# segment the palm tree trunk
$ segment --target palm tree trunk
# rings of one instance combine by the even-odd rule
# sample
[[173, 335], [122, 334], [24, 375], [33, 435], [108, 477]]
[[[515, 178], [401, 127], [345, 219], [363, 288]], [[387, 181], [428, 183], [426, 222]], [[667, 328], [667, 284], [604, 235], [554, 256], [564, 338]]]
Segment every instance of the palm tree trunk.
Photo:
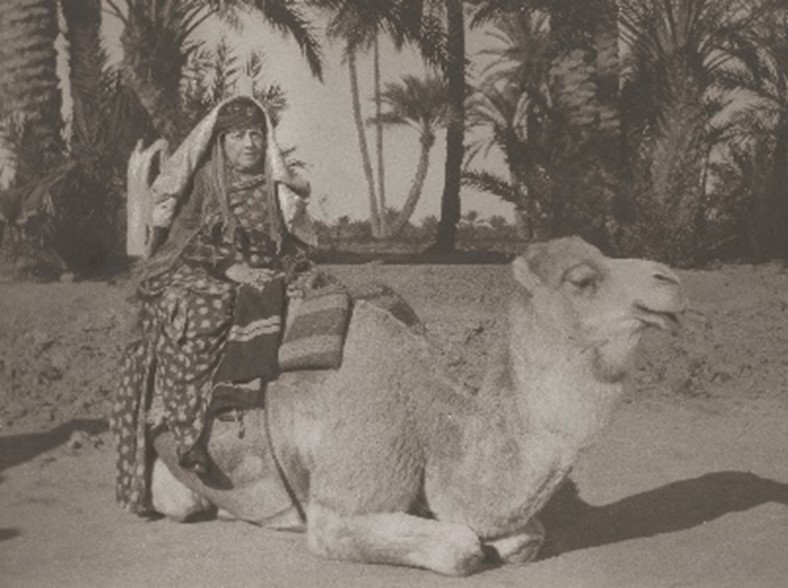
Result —
[[414, 212], [421, 195], [429, 167], [429, 157], [431, 149], [435, 141], [435, 137], [429, 129], [424, 129], [421, 138], [421, 147], [419, 161], [410, 189], [402, 209], [390, 229], [388, 237], [395, 237], [404, 229]]
[[384, 140], [383, 124], [381, 120], [382, 108], [380, 54], [379, 39], [377, 34], [374, 39], [373, 47], [374, 77], [374, 88], [376, 115], [376, 135], [378, 167], [378, 196], [380, 215], [380, 232], [382, 237], [388, 236], [387, 217], [387, 209], [385, 183]]
[[534, 208], [532, 204], [533, 196], [529, 191], [525, 183], [520, 180], [519, 175], [510, 166], [509, 182], [518, 198], [518, 202], [515, 206], [514, 215], [516, 234], [521, 239], [528, 240], [532, 240], [534, 236], [533, 221], [531, 212]]
[[455, 249], [457, 224], [461, 217], [460, 191], [462, 163], [464, 154], [465, 82], [465, 39], [463, 5], [462, 0], [446, 0], [448, 41], [448, 58], [447, 71], [449, 95], [449, 107], [447, 131], [444, 188], [441, 201], [441, 216], [438, 226], [435, 249], [440, 252], [450, 252]]
[[[12, 170], [5, 172], [4, 182], [26, 183], [36, 178], [58, 162], [63, 152], [61, 133], [62, 125], [61, 107], [62, 100], [57, 73], [57, 57], [55, 43], [58, 33], [57, 4], [52, 0], [1, 0], [0, 5], [0, 105], [2, 111], [0, 121], [12, 114], [19, 122], [24, 121], [25, 134], [24, 142], [33, 156], [19, 159], [19, 153], [13, 153], [14, 147], [6, 143], [0, 145], [0, 154], [9, 158]], [[11, 131], [6, 128], [0, 128], [0, 140]]]
[[560, 177], [555, 178], [557, 204], [562, 211], [555, 220], [558, 233], [578, 232], [595, 241], [611, 245], [610, 231], [613, 203], [619, 190], [622, 148], [619, 97], [619, 70], [617, 8], [615, 0], [588, 0], [581, 6], [572, 0], [557, 1], [551, 12], [551, 33], [558, 53], [551, 66], [552, 92], [555, 106], [567, 123], [567, 143], [573, 146], [569, 153], [562, 154], [567, 161], [554, 162], [557, 169], [563, 170]]
[[766, 198], [776, 201], [783, 200], [788, 205], [788, 115], [784, 111], [779, 118], [775, 133], [775, 144], [772, 156], [772, 162], [771, 169], [767, 178], [765, 190]]
[[764, 223], [767, 229], [752, 237], [758, 245], [757, 251], [770, 257], [775, 257], [788, 261], [788, 232], [786, 228], [788, 224], [788, 115], [782, 112], [775, 130], [775, 140], [770, 167], [765, 183], [763, 207], [766, 217], [770, 220]]
[[101, 122], [99, 97], [102, 83], [103, 51], [100, 38], [101, 20], [101, 0], [63, 0], [61, 4], [67, 27], [67, 35], [69, 50], [70, 83], [73, 106], [71, 149], [77, 155], [84, 153], [93, 145], [97, 145], [99, 133], [105, 131], [101, 127]]
[[653, 207], [651, 222], [658, 232], [654, 237], [654, 243], [664, 243], [662, 255], [667, 262], [676, 265], [692, 264], [697, 259], [700, 237], [703, 187], [701, 183], [704, 151], [702, 142], [703, 126], [702, 88], [680, 61], [668, 65], [669, 102], [663, 107], [651, 157], [651, 172]]
[[[130, 4], [129, 13], [121, 38], [123, 53], [121, 68], [124, 84], [134, 92], [147, 112], [157, 133], [174, 145], [181, 139], [179, 128], [180, 110], [179, 88], [186, 60], [175, 37], [179, 34], [176, 28], [169, 30], [162, 30], [161, 23], [152, 22], [144, 2]], [[151, 36], [155, 37], [155, 43], [151, 45]]]
[[[598, 121], [597, 126], [598, 132], [606, 136], [607, 140], [621, 142], [621, 123], [619, 87], [620, 63], [618, 44], [619, 37], [618, 30], [618, 10], [615, 0], [603, 0], [596, 6], [597, 16], [594, 28], [594, 42], [596, 54], [596, 95], [599, 105]], [[618, 164], [621, 156], [620, 149], [614, 149], [610, 155], [615, 158], [614, 164]]]
[[350, 79], [353, 113], [357, 131], [364, 172], [367, 181], [370, 206], [370, 221], [373, 235], [376, 239], [381, 237], [381, 229], [380, 214], [377, 198], [370, 154], [368, 148], [361, 106], [355, 48], [348, 48], [348, 66]]

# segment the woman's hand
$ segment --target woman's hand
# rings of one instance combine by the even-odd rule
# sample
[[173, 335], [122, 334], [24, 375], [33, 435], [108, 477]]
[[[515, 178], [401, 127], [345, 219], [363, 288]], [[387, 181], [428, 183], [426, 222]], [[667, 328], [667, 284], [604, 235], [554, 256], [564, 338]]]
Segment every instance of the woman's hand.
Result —
[[290, 298], [303, 298], [308, 292], [316, 289], [324, 285], [325, 275], [313, 268], [302, 273], [287, 285], [287, 296]]
[[145, 255], [145, 259], [150, 259], [160, 248], [167, 240], [168, 232], [167, 228], [152, 225], [149, 239], [146, 245]]
[[266, 268], [252, 268], [245, 264], [234, 264], [227, 269], [225, 273], [226, 277], [235, 282], [252, 285], [259, 288], [263, 287], [277, 275], [277, 271]]

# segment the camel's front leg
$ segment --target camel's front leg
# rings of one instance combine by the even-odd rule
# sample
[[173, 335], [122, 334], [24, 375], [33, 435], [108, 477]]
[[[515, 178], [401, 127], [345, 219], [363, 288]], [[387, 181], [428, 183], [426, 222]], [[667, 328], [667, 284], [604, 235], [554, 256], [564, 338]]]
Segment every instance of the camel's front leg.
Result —
[[429, 569], [445, 575], [462, 576], [469, 575], [480, 568], [485, 557], [479, 538], [471, 529], [463, 525], [444, 523], [398, 512], [344, 516], [313, 502], [308, 509], [307, 517], [308, 539], [310, 550], [315, 554], [332, 559], [344, 559], [362, 562], [412, 566]]
[[540, 521], [534, 517], [529, 521], [521, 532], [485, 543], [489, 547], [495, 551], [499, 559], [504, 563], [525, 564], [535, 559], [545, 540], [545, 531]]

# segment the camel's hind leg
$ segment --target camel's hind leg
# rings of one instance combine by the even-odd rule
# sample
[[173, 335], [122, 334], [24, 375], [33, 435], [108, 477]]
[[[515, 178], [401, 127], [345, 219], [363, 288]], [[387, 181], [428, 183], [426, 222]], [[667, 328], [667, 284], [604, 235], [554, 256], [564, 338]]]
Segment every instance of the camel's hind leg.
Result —
[[332, 559], [343, 559], [363, 562], [413, 566], [429, 569], [447, 575], [462, 576], [470, 574], [479, 569], [485, 557], [479, 538], [471, 529], [463, 525], [444, 523], [397, 512], [344, 516], [313, 502], [309, 507], [307, 517], [308, 539], [310, 550], [315, 554]]

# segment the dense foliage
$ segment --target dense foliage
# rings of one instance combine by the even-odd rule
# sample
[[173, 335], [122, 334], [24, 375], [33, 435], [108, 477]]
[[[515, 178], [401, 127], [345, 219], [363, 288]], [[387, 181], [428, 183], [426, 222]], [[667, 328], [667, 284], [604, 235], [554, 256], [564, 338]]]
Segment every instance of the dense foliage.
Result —
[[[697, 265], [718, 257], [788, 257], [788, 8], [784, 0], [465, 0], [463, 12], [457, 0], [355, 2], [350, 0], [254, 0], [173, 2], [74, 0], [60, 2], [67, 43], [72, 109], [65, 121], [60, 117], [55, 63], [56, 3], [27, 0], [1, 6], [5, 61], [0, 59], [0, 188], [11, 187], [0, 200], [0, 223], [6, 220], [4, 255], [21, 258], [34, 250], [48, 250], [58, 266], [86, 275], [115, 270], [123, 264], [125, 162], [135, 142], [164, 136], [174, 143], [216, 102], [236, 90], [242, 77], [278, 117], [286, 109], [286, 97], [277, 83], [265, 83], [265, 56], [238, 57], [224, 42], [207, 48], [195, 33], [204, 22], [220, 18], [239, 28], [245, 14], [289, 35], [301, 47], [309, 71], [322, 78], [322, 50], [315, 22], [325, 25], [328, 36], [345, 44], [356, 121], [370, 195], [370, 220], [357, 222], [345, 217], [321, 226], [322, 241], [328, 249], [372, 239], [394, 248], [395, 240], [451, 250], [455, 244], [515, 239], [533, 240], [579, 233], [614, 254], [648, 255], [678, 265]], [[404, 209], [392, 211], [385, 194], [384, 127], [405, 124], [417, 130], [422, 150]], [[417, 226], [409, 221], [421, 192], [437, 131], [448, 128], [441, 215]], [[377, 39], [385, 34], [399, 47], [411, 42], [433, 69], [431, 74], [382, 84]], [[457, 154], [464, 153], [463, 184], [513, 204], [517, 227], [497, 219], [484, 223], [460, 215]], [[111, 68], [100, 40], [102, 10], [123, 21], [123, 60]], [[370, 53], [374, 66], [374, 116], [363, 118], [356, 59]], [[490, 45], [478, 55], [465, 55], [463, 29], [483, 28]], [[376, 126], [377, 170], [365, 142], [366, 124]], [[497, 151], [504, 165], [488, 169], [484, 155]], [[21, 29], [41, 50], [26, 54]]]

